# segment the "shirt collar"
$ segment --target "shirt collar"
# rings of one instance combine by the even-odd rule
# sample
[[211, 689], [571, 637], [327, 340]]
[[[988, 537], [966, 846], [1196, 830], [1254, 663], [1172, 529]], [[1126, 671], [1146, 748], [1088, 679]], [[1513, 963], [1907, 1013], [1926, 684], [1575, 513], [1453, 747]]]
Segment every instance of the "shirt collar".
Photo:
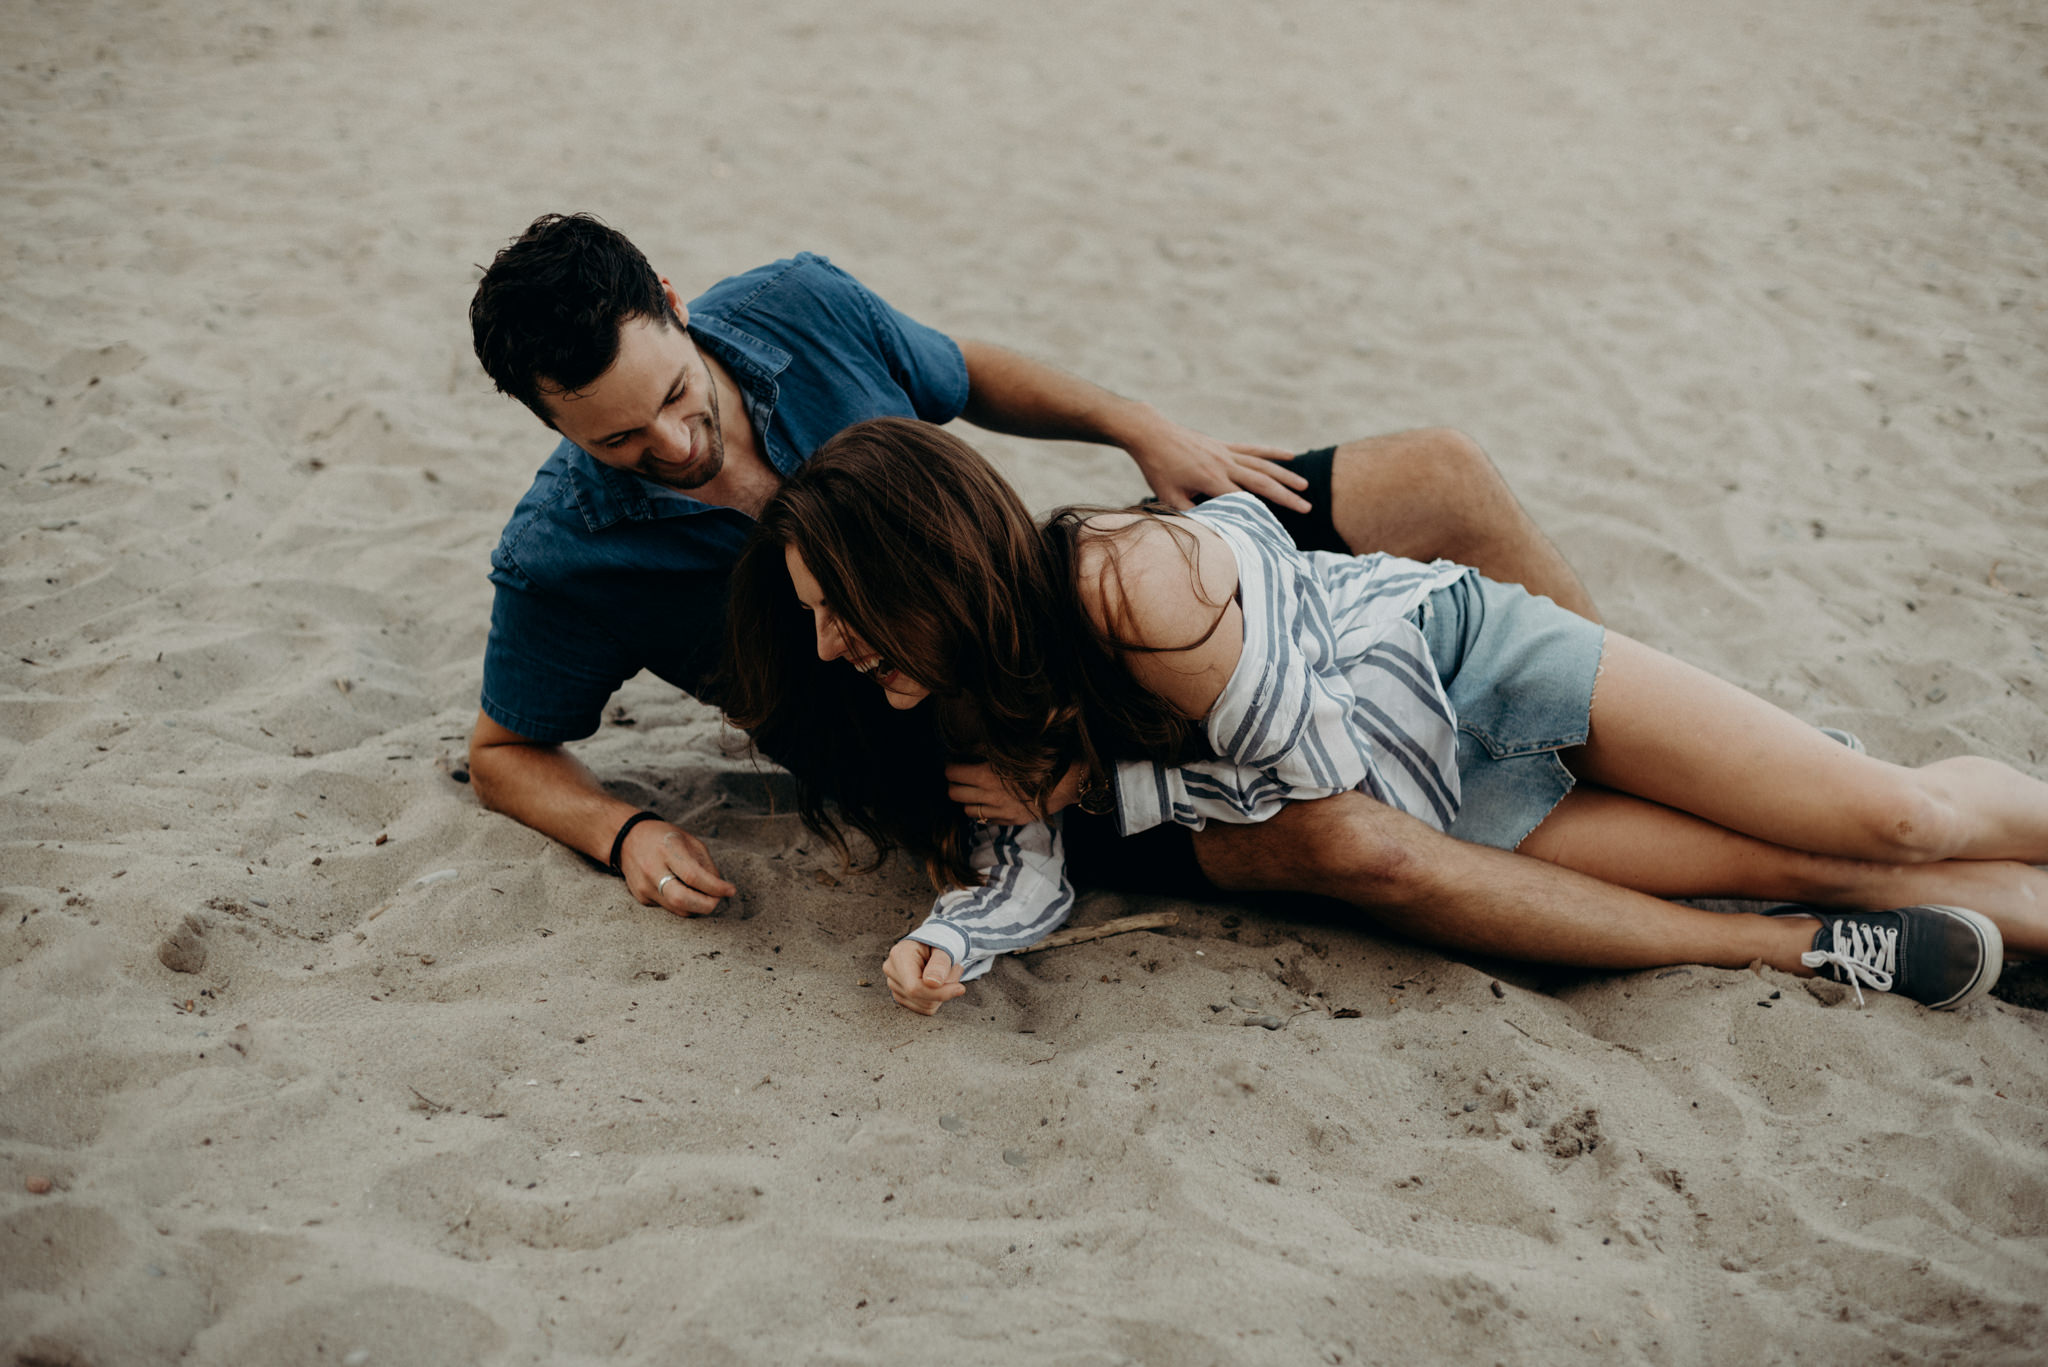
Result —
[[[791, 352], [745, 332], [713, 313], [692, 314], [687, 330], [699, 347], [723, 364], [741, 391], [746, 414], [767, 460], [785, 477], [801, 462], [796, 453], [782, 448], [769, 434], [778, 392], [777, 380], [793, 359]], [[557, 453], [562, 459], [579, 508], [590, 531], [597, 532], [620, 521], [679, 516], [718, 510], [722, 505], [713, 505], [607, 465], [565, 439]]]

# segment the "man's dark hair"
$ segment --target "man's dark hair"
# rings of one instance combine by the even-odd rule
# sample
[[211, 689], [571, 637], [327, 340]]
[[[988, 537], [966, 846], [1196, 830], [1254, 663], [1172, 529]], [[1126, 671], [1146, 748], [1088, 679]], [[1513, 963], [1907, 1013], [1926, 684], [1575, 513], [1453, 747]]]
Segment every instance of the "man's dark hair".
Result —
[[659, 278], [645, 257], [626, 237], [589, 214], [550, 214], [537, 218], [517, 239], [498, 253], [480, 281], [469, 310], [477, 358], [499, 391], [518, 399], [551, 428], [555, 425], [544, 403], [543, 392], [574, 392], [588, 387], [616, 361], [621, 325], [636, 317], [682, 325], [666, 298]]

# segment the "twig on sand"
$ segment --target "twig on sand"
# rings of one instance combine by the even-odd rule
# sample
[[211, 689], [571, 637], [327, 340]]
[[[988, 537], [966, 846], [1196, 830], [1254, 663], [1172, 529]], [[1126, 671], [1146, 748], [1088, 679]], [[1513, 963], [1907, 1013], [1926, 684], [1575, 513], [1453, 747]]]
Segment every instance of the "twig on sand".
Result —
[[1174, 912], [1154, 912], [1118, 918], [1095, 925], [1072, 928], [1056, 932], [1033, 944], [1011, 951], [1016, 954], [1023, 954], [1075, 944], [1135, 931], [1160, 929], [1177, 925], [1180, 916]]

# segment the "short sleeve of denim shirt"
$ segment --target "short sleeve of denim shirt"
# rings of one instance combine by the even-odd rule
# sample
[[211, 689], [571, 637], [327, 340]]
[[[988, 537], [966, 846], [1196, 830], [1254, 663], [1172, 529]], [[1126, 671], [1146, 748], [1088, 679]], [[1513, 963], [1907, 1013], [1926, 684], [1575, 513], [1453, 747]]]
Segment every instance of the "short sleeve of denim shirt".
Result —
[[549, 744], [591, 735], [611, 694], [642, 667], [631, 650], [590, 616], [563, 612], [560, 603], [527, 587], [515, 587], [502, 580], [496, 585], [485, 662], [481, 709], [500, 725], [528, 739]]
[[779, 352], [788, 362], [774, 377], [773, 414], [765, 433], [768, 459], [786, 475], [832, 435], [856, 422], [879, 416], [915, 417], [941, 426], [958, 417], [967, 404], [969, 383], [964, 357], [952, 338], [900, 312], [826, 257], [805, 253], [721, 281], [689, 304], [693, 333], [745, 384], [750, 366]]

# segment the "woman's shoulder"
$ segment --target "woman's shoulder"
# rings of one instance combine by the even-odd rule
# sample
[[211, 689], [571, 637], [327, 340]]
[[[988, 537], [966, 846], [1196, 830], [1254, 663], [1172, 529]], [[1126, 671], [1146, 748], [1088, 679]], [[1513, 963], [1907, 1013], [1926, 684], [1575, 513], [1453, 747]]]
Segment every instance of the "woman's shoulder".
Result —
[[1083, 521], [1076, 545], [1075, 584], [1081, 600], [1098, 629], [1131, 645], [1168, 649], [1201, 635], [1215, 624], [1217, 611], [1232, 601], [1237, 589], [1238, 567], [1226, 539], [1200, 520], [1176, 515], [1130, 511], [1093, 514]]

